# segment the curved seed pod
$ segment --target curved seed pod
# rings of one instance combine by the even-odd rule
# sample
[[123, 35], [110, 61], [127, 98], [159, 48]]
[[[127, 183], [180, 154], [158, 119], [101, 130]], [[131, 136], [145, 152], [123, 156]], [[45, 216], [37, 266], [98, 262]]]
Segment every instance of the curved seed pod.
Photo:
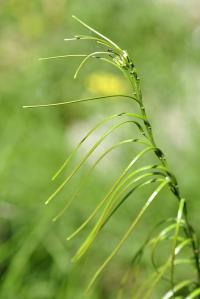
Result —
[[182, 221], [184, 205], [185, 205], [185, 199], [182, 198], [179, 203], [179, 206], [177, 215], [175, 231], [173, 239], [172, 253], [171, 266], [171, 279], [172, 289], [174, 286], [174, 267], [175, 255], [175, 251], [177, 243], [178, 237], [179, 237], [179, 233]]
[[[169, 223], [174, 223], [176, 219], [172, 218], [168, 218], [168, 219], [163, 220], [158, 223], [155, 225], [154, 226], [149, 234], [149, 235], [142, 245], [136, 252], [130, 262], [127, 270], [123, 276], [120, 283], [119, 295], [119, 299], [123, 298], [123, 289], [124, 291], [126, 287], [126, 283], [131, 275], [133, 270], [132, 269], [135, 264], [140, 262], [144, 253], [148, 246], [150, 246], [150, 243], [155, 232], [158, 228], [164, 224]], [[186, 264], [191, 263], [194, 261], [187, 259], [176, 259], [175, 264]], [[134, 270], [135, 272], [135, 267]]]
[[118, 45], [102, 34], [93, 28], [88, 25], [84, 22], [75, 16], [73, 15], [72, 17], [85, 27], [94, 33], [98, 36], [102, 38], [102, 39], [106, 41], [113, 47], [119, 51], [122, 52], [122, 51]]
[[192, 299], [197, 298], [198, 295], [199, 297], [200, 293], [200, 288], [198, 288], [196, 289], [189, 294], [186, 298], [187, 299]]
[[175, 296], [177, 292], [193, 284], [194, 282], [191, 280], [185, 280], [175, 285], [173, 289], [169, 290], [163, 297], [163, 299], [169, 299], [174, 297], [174, 294]]
[[163, 179], [159, 178], [153, 178], [144, 182], [138, 184], [134, 187], [124, 196], [122, 198], [119, 202], [117, 202], [118, 198], [133, 184], [149, 176], [153, 176], [156, 175], [152, 172], [153, 173], [147, 173], [131, 181], [118, 195], [115, 200], [116, 203], [113, 204], [114, 207], [102, 225], [101, 230], [109, 220], [114, 214], [122, 205], [134, 192], [134, 191], [147, 185], [150, 184], [163, 181]]
[[102, 142], [103, 140], [115, 130], [123, 125], [129, 123], [133, 123], [134, 125], [134, 122], [130, 120], [126, 120], [128, 121], [125, 121], [113, 126], [105, 132], [91, 148], [85, 156], [73, 170], [67, 177], [60, 185], [53, 194], [49, 197], [45, 203], [46, 204], [47, 204], [58, 194], [71, 179], [79, 170], [84, 163], [91, 155], [95, 150]]
[[[164, 275], [168, 268], [170, 267], [171, 263], [172, 256], [170, 256], [166, 263], [161, 267], [160, 266], [159, 271], [158, 273], [153, 280], [154, 281], [151, 281], [150, 287], [147, 289], [143, 298], [146, 299], [150, 298], [151, 295], [153, 290], [158, 283]], [[178, 255], [184, 247], [188, 246], [193, 241], [190, 239], [186, 239], [175, 248], [175, 255]]]
[[[58, 170], [55, 174], [52, 179], [53, 180], [59, 175], [68, 164], [73, 157], [74, 157], [78, 150], [85, 141], [100, 127], [107, 122], [117, 117], [126, 116], [130, 116], [126, 114], [128, 113], [120, 113], [122, 114], [117, 114], [110, 116], [109, 116], [102, 120], [93, 127], [82, 139], [77, 145], [71, 153]], [[140, 124], [137, 122], [133, 122], [138, 126], [136, 127], [140, 127], [140, 130], [143, 132], [145, 132], [144, 131]], [[134, 117], [139, 118], [139, 115], [131, 115]], [[145, 133], [143, 133], [144, 136]]]
[[94, 283], [97, 278], [110, 261], [117, 253], [121, 247], [127, 239], [134, 229], [151, 203], [153, 202], [155, 198], [160, 192], [169, 182], [168, 178], [162, 181], [162, 182], [155, 190], [148, 199], [136, 217], [133, 221], [129, 228], [124, 235], [113, 251], [110, 255], [96, 272], [93, 277], [87, 289], [87, 291], [89, 290]]
[[[160, 181], [159, 179], [152, 179], [145, 182], [140, 183], [130, 190], [127, 195], [125, 195], [122, 199], [113, 209], [114, 210], [110, 209], [110, 213], [102, 224], [101, 228], [99, 229], [101, 230], [109, 220], [111, 217], [117, 210], [125, 201], [135, 190], [149, 184]], [[88, 224], [91, 219], [91, 215], [90, 218], [89, 216], [85, 222], [77, 229], [67, 238], [67, 240], [71, 240], [73, 238]], [[143, 178], [150, 175], [151, 176], [153, 175], [151, 174], [147, 174], [136, 178], [136, 179], [131, 182], [132, 185], [140, 180], [145, 179]], [[124, 188], [120, 194], [116, 197], [115, 201], [117, 201], [118, 197], [125, 192], [127, 188]], [[92, 216], [94, 217], [93, 213]]]
[[[105, 99], [115, 99], [121, 97], [128, 98], [133, 100], [137, 102], [138, 102], [137, 99], [132, 96], [120, 94], [116, 94], [114, 95], [100, 96], [96, 97], [80, 99], [76, 100], [66, 101], [56, 103], [42, 104], [31, 105], [25, 106], [27, 105], [22, 106], [22, 108], [33, 108], [50, 107], [54, 107], [64, 105], [74, 104], [91, 101]], [[124, 114], [126, 113], [120, 113], [122, 114], [117, 114], [114, 116], [119, 116]], [[141, 116], [140, 118], [142, 119]]]
[[78, 34], [80, 35], [77, 35], [72, 38], [65, 38], [64, 41], [70, 41], [85, 40], [91, 40], [96, 41], [96, 42], [101, 44], [107, 47], [107, 48], [111, 48], [112, 50], [112, 46], [107, 42], [103, 39], [92, 36], [82, 35]]
[[78, 67], [74, 75], [74, 79], [76, 79], [78, 75], [78, 74], [83, 67], [87, 61], [88, 60], [92, 57], [98, 55], [102, 55], [102, 54], [106, 55], [110, 55], [111, 54], [107, 51], [96, 51], [98, 52], [94, 52], [87, 55], [82, 61]]
[[[171, 236], [171, 232], [173, 232], [176, 228], [177, 224], [175, 223], [173, 223], [162, 230], [157, 237], [154, 238], [149, 241], [149, 245], [153, 246], [152, 247], [151, 254], [151, 259], [152, 265], [153, 265], [155, 270], [158, 271], [158, 267], [157, 267], [155, 259], [156, 255], [156, 250], [160, 242], [166, 240], [174, 239], [174, 235], [172, 234]], [[184, 221], [180, 223], [180, 225], [183, 229], [185, 226], [185, 225]], [[183, 241], [185, 239], [183, 238], [177, 237], [177, 240]], [[167, 280], [171, 280], [169, 279], [167, 278]]]
[[88, 181], [91, 177], [92, 173], [96, 167], [100, 162], [106, 156], [112, 151], [122, 145], [125, 145], [129, 143], [139, 143], [147, 145], [149, 145], [146, 141], [138, 139], [127, 139], [115, 144], [109, 148], [101, 155], [90, 169], [88, 172], [81, 181], [79, 186], [72, 197], [70, 201], [68, 202], [67, 203], [59, 214], [55, 217], [54, 217], [53, 221], [55, 221], [63, 215], [63, 214], [66, 210], [79, 195], [87, 183]]
[[[147, 152], [154, 149], [153, 147], [150, 147], [143, 150], [136, 156], [134, 158], [128, 165], [124, 170], [122, 174], [119, 177], [114, 183], [109, 191], [106, 195], [96, 207], [94, 210], [87, 219], [79, 228], [78, 230], [82, 230], [87, 224], [97, 213], [98, 211], [101, 207], [113, 194], [114, 193], [118, 192], [117, 191], [116, 189], [119, 184], [126, 175], [133, 165]], [[93, 230], [94, 230], [98, 232], [97, 227], [100, 229], [102, 223], [100, 223], [103, 219], [104, 217], [103, 212], [101, 216], [101, 217], [92, 231], [91, 234], [93, 234]], [[109, 206], [109, 201], [108, 203], [105, 209], [104, 210], [104, 214], [105, 212]], [[139, 171], [137, 170], [136, 169], [135, 174]], [[90, 235], [87, 237], [90, 238]], [[69, 238], [66, 239], [69, 240]], [[90, 244], [91, 245], [92, 241]], [[76, 231], [75, 233], [77, 233]], [[112, 198], [111, 199], [112, 201]]]
[[[81, 146], [96, 130], [104, 124], [113, 119], [117, 117], [126, 116], [127, 116], [127, 113], [120, 113], [122, 114], [117, 114], [110, 116], [107, 117], [99, 122], [90, 130], [89, 131], [82, 139], [73, 150], [71, 153], [64, 162], [58, 170], [54, 175], [52, 178], [52, 180], [56, 179], [56, 178], [64, 169], [75, 155]], [[140, 117], [138, 115], [132, 116], [138, 118]], [[138, 126], [140, 125], [136, 122], [134, 123]], [[144, 132], [142, 126], [141, 128], [142, 132]]]

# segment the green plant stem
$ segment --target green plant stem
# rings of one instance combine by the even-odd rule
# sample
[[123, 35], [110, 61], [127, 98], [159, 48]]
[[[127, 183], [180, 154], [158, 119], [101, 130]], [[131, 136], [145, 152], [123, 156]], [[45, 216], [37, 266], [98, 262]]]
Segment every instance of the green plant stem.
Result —
[[[64, 187], [67, 182], [77, 173], [84, 163], [107, 136], [120, 126], [127, 123], [132, 123], [136, 125], [147, 140], [141, 142], [149, 146], [143, 150], [132, 160], [112, 186], [110, 190], [87, 219], [68, 239], [73, 237], [88, 224], [88, 223], [96, 214], [104, 203], [107, 202], [103, 211], [91, 232], [75, 255], [73, 260], [78, 260], [84, 255], [102, 228], [114, 213], [135, 189], [150, 183], [161, 180], [162, 182], [151, 195], [134, 220], [120, 241], [110, 255], [95, 273], [89, 285], [89, 289], [102, 271], [119, 250], [142, 217], [148, 207], [157, 195], [165, 185], [169, 185], [171, 191], [176, 198], [179, 204], [179, 209], [177, 214], [176, 223], [164, 230], [167, 232], [175, 227], [175, 232], [172, 238], [172, 253], [165, 265], [158, 271], [153, 257], [155, 248], [160, 240], [160, 234], [156, 239], [152, 253], [152, 263], [155, 267], [157, 272], [153, 277], [149, 289], [143, 298], [149, 298], [155, 286], [163, 276], [171, 263], [171, 273], [170, 280], [171, 284], [170, 297], [175, 298], [177, 291], [189, 282], [188, 281], [177, 285], [174, 281], [174, 268], [176, 256], [182, 248], [190, 244], [193, 255], [195, 269], [197, 276], [195, 284], [196, 289], [190, 290], [190, 294], [187, 298], [200, 298], [200, 262], [199, 257], [200, 253], [198, 240], [194, 230], [189, 221], [186, 202], [181, 195], [176, 177], [171, 171], [168, 165], [165, 155], [162, 151], [156, 144], [153, 134], [151, 124], [148, 118], [143, 102], [140, 80], [133, 62], [128, 55], [127, 51], [123, 50], [115, 43], [111, 40], [76, 17], [72, 17], [92, 32], [94, 36], [79, 35], [69, 39], [67, 41], [80, 39], [93, 40], [105, 48], [104, 50], [90, 53], [91, 54], [75, 54], [55, 56], [41, 59], [41, 60], [70, 57], [83, 57], [82, 61], [78, 67], [74, 77], [75, 78], [87, 61], [91, 58], [96, 58], [102, 61], [106, 62], [120, 70], [125, 78], [131, 84], [132, 95], [110, 95], [57, 103], [31, 106], [23, 106], [23, 108], [27, 108], [55, 106], [96, 100], [99, 99], [110, 99], [120, 97], [124, 97], [136, 101], [139, 106], [141, 114], [129, 113], [125, 113], [109, 116], [94, 126], [81, 141], [53, 177], [53, 181], [58, 176], [74, 155], [82, 144], [95, 130], [108, 121], [118, 116], [128, 116], [133, 117], [144, 123], [144, 127], [134, 120], [128, 120], [113, 126], [104, 133], [91, 148], [85, 156], [56, 190], [48, 199], [46, 203], [50, 202]], [[132, 172], [126, 177], [127, 174], [135, 162], [143, 156], [147, 152], [152, 150], [161, 163], [155, 167], [160, 169], [163, 173], [156, 172], [165, 177], [146, 181], [137, 185], [132, 189], [118, 203], [118, 197], [122, 195], [124, 191], [128, 190], [131, 184], [147, 176], [157, 173], [153, 171], [154, 167], [149, 166], [140, 168]], [[179, 231], [182, 219], [184, 222], [183, 231], [186, 237], [184, 241], [176, 246], [181, 239], [179, 236]], [[153, 170], [149, 173], [143, 174], [125, 185], [128, 180], [140, 172], [149, 169]], [[97, 162], [101, 160], [116, 144], [103, 154]], [[64, 209], [55, 219], [63, 213], [67, 206]], [[139, 253], [144, 250], [144, 244]], [[144, 288], [140, 288], [139, 295]], [[139, 138], [133, 141], [139, 142]]]
[[[149, 138], [150, 141], [155, 148], [158, 149], [158, 148], [154, 139], [152, 128], [144, 107], [141, 89], [140, 80], [133, 65], [129, 75], [131, 78], [133, 82], [132, 86], [136, 87], [133, 89], [134, 95], [138, 101], [141, 112], [141, 116], [142, 114], [146, 120], [145, 122], [144, 120], [144, 125], [148, 134]], [[196, 238], [193, 227], [191, 225], [188, 218], [187, 206], [185, 202], [183, 213], [185, 219], [186, 225], [185, 232], [186, 236], [190, 238], [192, 240], [191, 244], [197, 273], [197, 285], [200, 286], [200, 273], [199, 252], [199, 245]], [[173, 175], [174, 180], [175, 181], [171, 183], [171, 190], [179, 202], [181, 199], [181, 197], [176, 177]], [[154, 150], [154, 152], [159, 159], [163, 166], [169, 170], [167, 172], [171, 174], [167, 161], [163, 152], [159, 150], [159, 151]], [[200, 296], [197, 297], [200, 298]]]

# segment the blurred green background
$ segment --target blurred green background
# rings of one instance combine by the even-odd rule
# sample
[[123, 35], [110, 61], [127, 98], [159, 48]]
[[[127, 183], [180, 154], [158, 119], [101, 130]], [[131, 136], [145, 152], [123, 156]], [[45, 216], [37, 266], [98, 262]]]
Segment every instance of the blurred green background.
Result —
[[[80, 74], [77, 80], [73, 80], [73, 75], [80, 60], [75, 58], [38, 62], [38, 57], [77, 53], [87, 53], [96, 47], [93, 43], [83, 42], [67, 43], [62, 40], [75, 34], [88, 32], [70, 17], [73, 13], [115, 41], [133, 57], [141, 77], [145, 103], [152, 122], [157, 142], [166, 153], [171, 167], [177, 175], [183, 194], [187, 198], [192, 221], [199, 234], [199, 186], [200, 106], [199, 102], [200, 84], [200, 4], [198, 0], [183, 1], [173, 0], [102, 0], [98, 1], [80, 0], [37, 0], [33, 1], [17, 0], [5, 0], [0, 2], [0, 67], [1, 71], [0, 90], [0, 259], [0, 299], [14, 299], [116, 298], [117, 287], [129, 261], [141, 242], [147, 235], [150, 227], [158, 221], [176, 213], [177, 206], [173, 197], [167, 192], [163, 192], [159, 199], [149, 211], [135, 233], [104, 272], [90, 294], [84, 295], [83, 292], [92, 274], [112, 249], [130, 223], [139, 207], [144, 194], [138, 193], [134, 204], [130, 201], [111, 222], [83, 261], [77, 264], [71, 264], [70, 259], [88, 230], [72, 241], [67, 243], [66, 237], [83, 221], [106, 191], [116, 175], [137, 150], [132, 148], [119, 150], [98, 167], [86, 189], [75, 203], [58, 222], [52, 223], [51, 219], [57, 214], [71, 195], [78, 183], [99, 153], [90, 159], [72, 183], [48, 206], [43, 205], [45, 201], [65, 175], [52, 184], [51, 178], [71, 150], [90, 127], [103, 117], [118, 112], [135, 110], [135, 105], [126, 100], [120, 101], [87, 103], [65, 107], [30, 110], [22, 110], [22, 105], [55, 102], [111, 93], [128, 92], [128, 86], [118, 72], [100, 62], [91, 62]], [[115, 134], [104, 143], [105, 148], [125, 136], [129, 138], [133, 135], [132, 127]], [[151, 270], [148, 262], [145, 258], [140, 267], [140, 274], [143, 278]], [[80, 152], [85, 153], [90, 144], [86, 144]]]

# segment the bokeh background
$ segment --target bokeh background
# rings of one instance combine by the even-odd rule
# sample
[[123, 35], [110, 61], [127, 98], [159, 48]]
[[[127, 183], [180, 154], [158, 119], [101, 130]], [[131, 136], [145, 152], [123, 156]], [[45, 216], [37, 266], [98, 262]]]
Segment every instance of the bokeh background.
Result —
[[[55, 182], [51, 183], [51, 177], [62, 163], [70, 151], [92, 125], [105, 116], [116, 112], [135, 111], [135, 105], [126, 100], [108, 102], [104, 101], [64, 107], [29, 110], [22, 110], [22, 105], [48, 103], [114, 93], [128, 92], [128, 86], [118, 72], [100, 62], [91, 62], [80, 74], [77, 80], [73, 80], [73, 75], [80, 60], [75, 58], [40, 62], [37, 58], [41, 57], [74, 53], [89, 53], [96, 45], [87, 42], [67, 43], [62, 40], [76, 33], [89, 33], [70, 17], [73, 13], [115, 41], [129, 52], [134, 59], [141, 77], [145, 103], [152, 122], [157, 142], [166, 153], [172, 169], [177, 175], [183, 194], [187, 198], [192, 221], [199, 234], [199, 189], [200, 103], [199, 99], [200, 89], [200, 2], [196, 0], [101, 0], [97, 1], [83, 0], [37, 0], [33, 1], [17, 0], [1, 0], [0, 5], [0, 68], [1, 72], [0, 91], [0, 299], [39, 299], [90, 298], [94, 299], [115, 298], [121, 277], [135, 251], [147, 235], [150, 227], [158, 221], [176, 213], [177, 205], [173, 197], [166, 191], [148, 212], [134, 234], [101, 276], [91, 293], [84, 295], [84, 290], [92, 274], [112, 249], [130, 223], [146, 193], [138, 193], [134, 202], [130, 201], [106, 228], [83, 261], [73, 265], [70, 260], [88, 230], [69, 243], [66, 238], [86, 217], [109, 187], [116, 175], [138, 149], [129, 148], [116, 151], [96, 169], [87, 187], [71, 208], [55, 224], [51, 221], [70, 197], [82, 177], [98, 156], [102, 148], [93, 155], [70, 185], [49, 205], [45, 207], [44, 202], [66, 175], [65, 173]], [[105, 148], [125, 136], [130, 138], [133, 134], [132, 128], [128, 128], [112, 135], [104, 144]], [[146, 272], [151, 271], [148, 259], [144, 258], [139, 270], [139, 275], [145, 279]], [[88, 150], [91, 140], [82, 149], [77, 159]], [[137, 276], [138, 269], [133, 269], [133, 278]], [[154, 294], [154, 298], [159, 298], [159, 287], [158, 294]]]

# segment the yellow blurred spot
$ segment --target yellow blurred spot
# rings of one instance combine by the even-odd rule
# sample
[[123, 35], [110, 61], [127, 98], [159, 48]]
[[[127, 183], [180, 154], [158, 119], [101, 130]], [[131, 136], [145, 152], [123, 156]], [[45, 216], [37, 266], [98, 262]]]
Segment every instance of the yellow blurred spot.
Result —
[[104, 95], [115, 94], [123, 93], [127, 91], [127, 86], [125, 82], [120, 78], [110, 73], [106, 73], [100, 72], [102, 73], [95, 72], [88, 76], [86, 80], [86, 85], [90, 92]]
[[43, 35], [44, 29], [44, 23], [41, 15], [41, 17], [38, 15], [34, 14], [32, 15], [26, 15], [22, 16], [20, 22], [20, 26], [21, 32], [28, 37], [38, 37], [42, 35]]

